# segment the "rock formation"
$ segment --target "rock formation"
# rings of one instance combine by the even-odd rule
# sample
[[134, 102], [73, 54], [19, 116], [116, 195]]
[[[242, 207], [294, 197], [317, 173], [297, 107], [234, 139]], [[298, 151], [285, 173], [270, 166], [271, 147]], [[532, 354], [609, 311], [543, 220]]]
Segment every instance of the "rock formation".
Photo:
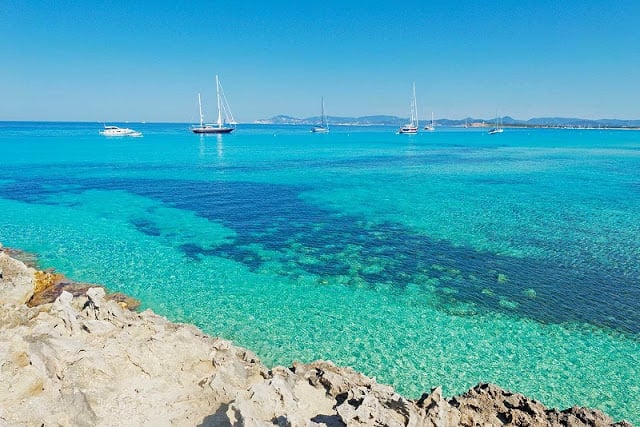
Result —
[[438, 387], [414, 401], [397, 394], [392, 388], [354, 371], [325, 361], [268, 369], [248, 350], [234, 346], [228, 341], [207, 336], [194, 326], [172, 323], [148, 310], [140, 313], [127, 309], [121, 300], [107, 298], [104, 288], [87, 286], [84, 292], [73, 293], [62, 289], [52, 302], [33, 303], [32, 298], [41, 273], [0, 251], [0, 426], [144, 426], [391, 426], [587, 426], [630, 425], [624, 422], [616, 423], [602, 412], [581, 408], [572, 408], [564, 411], [550, 410], [538, 402], [489, 384], [481, 384], [461, 396], [445, 399]]

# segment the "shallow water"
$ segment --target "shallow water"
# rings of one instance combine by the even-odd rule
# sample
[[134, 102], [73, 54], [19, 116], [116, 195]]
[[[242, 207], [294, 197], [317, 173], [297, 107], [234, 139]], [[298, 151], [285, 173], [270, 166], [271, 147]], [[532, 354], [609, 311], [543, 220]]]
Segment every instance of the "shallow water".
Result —
[[266, 364], [289, 364], [294, 360], [328, 359], [357, 368], [413, 398], [441, 383], [446, 394], [459, 393], [484, 380], [534, 397], [549, 406], [566, 407], [575, 404], [600, 408], [617, 418], [640, 421], [640, 381], [640, 133], [631, 131], [515, 130], [492, 136], [477, 130], [443, 130], [415, 135], [395, 135], [392, 128], [334, 128], [330, 134], [311, 134], [306, 127], [242, 126], [233, 134], [222, 137], [190, 135], [187, 124], [128, 124], [144, 133], [144, 138], [106, 138], [97, 134], [102, 124], [72, 123], [0, 123], [0, 242], [40, 254], [43, 267], [53, 267], [78, 280], [98, 282], [141, 299], [145, 305], [174, 320], [190, 322], [254, 350]]

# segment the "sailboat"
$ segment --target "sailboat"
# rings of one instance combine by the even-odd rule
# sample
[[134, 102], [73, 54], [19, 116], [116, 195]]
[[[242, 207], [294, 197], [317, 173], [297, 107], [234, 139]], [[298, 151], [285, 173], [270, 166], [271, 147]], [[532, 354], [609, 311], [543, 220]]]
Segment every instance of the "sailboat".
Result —
[[236, 123], [231, 112], [217, 75], [216, 76], [216, 89], [218, 113], [217, 122], [214, 124], [205, 124], [202, 110], [200, 93], [198, 96], [200, 119], [200, 124], [192, 126], [191, 131], [198, 134], [224, 134], [232, 132], [235, 128]]
[[434, 131], [435, 130], [435, 126], [434, 115], [432, 111], [431, 119], [431, 123], [426, 125], [425, 124], [424, 130], [430, 131]]
[[500, 123], [498, 115], [496, 115], [496, 123], [495, 127], [491, 128], [488, 132], [489, 135], [493, 134], [502, 133], [504, 128], [500, 127]]
[[312, 127], [311, 132], [318, 133], [327, 133], [329, 132], [329, 128], [327, 119], [325, 113], [323, 96], [321, 99], [321, 124], [316, 126]]
[[406, 124], [401, 127], [398, 132], [400, 134], [416, 134], [418, 131], [418, 120], [417, 105], [415, 89], [415, 82], [413, 85], [413, 96], [411, 105], [410, 110], [410, 121]]

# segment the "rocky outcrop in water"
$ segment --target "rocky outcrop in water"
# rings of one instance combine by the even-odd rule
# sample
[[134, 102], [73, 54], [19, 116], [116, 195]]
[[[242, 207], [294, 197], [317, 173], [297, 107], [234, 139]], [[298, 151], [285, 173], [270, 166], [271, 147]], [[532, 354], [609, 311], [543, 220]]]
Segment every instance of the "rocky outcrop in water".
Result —
[[[144, 426], [269, 426], [554, 426], [589, 426], [630, 425], [624, 422], [616, 424], [602, 412], [575, 407], [564, 411], [548, 409], [538, 402], [489, 384], [481, 384], [464, 394], [450, 399], [444, 398], [439, 387], [414, 401], [397, 394], [392, 388], [352, 370], [324, 361], [267, 369], [251, 351], [234, 346], [228, 341], [207, 336], [194, 326], [172, 323], [148, 310], [141, 313], [129, 310], [123, 300], [107, 298], [104, 288], [87, 286], [83, 292], [55, 291], [53, 302], [46, 298], [34, 304], [33, 294], [42, 284], [42, 274], [0, 251], [0, 426]], [[50, 280], [50, 286], [58, 286], [61, 280]]]

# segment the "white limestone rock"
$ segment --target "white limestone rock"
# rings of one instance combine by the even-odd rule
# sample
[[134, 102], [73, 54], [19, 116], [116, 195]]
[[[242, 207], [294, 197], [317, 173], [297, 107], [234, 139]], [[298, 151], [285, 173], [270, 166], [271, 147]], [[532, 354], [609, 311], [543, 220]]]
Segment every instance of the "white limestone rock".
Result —
[[29, 301], [33, 295], [34, 289], [34, 269], [28, 267], [21, 262], [12, 258], [4, 252], [0, 251], [0, 271], [2, 272], [0, 280], [0, 305], [22, 305]]

